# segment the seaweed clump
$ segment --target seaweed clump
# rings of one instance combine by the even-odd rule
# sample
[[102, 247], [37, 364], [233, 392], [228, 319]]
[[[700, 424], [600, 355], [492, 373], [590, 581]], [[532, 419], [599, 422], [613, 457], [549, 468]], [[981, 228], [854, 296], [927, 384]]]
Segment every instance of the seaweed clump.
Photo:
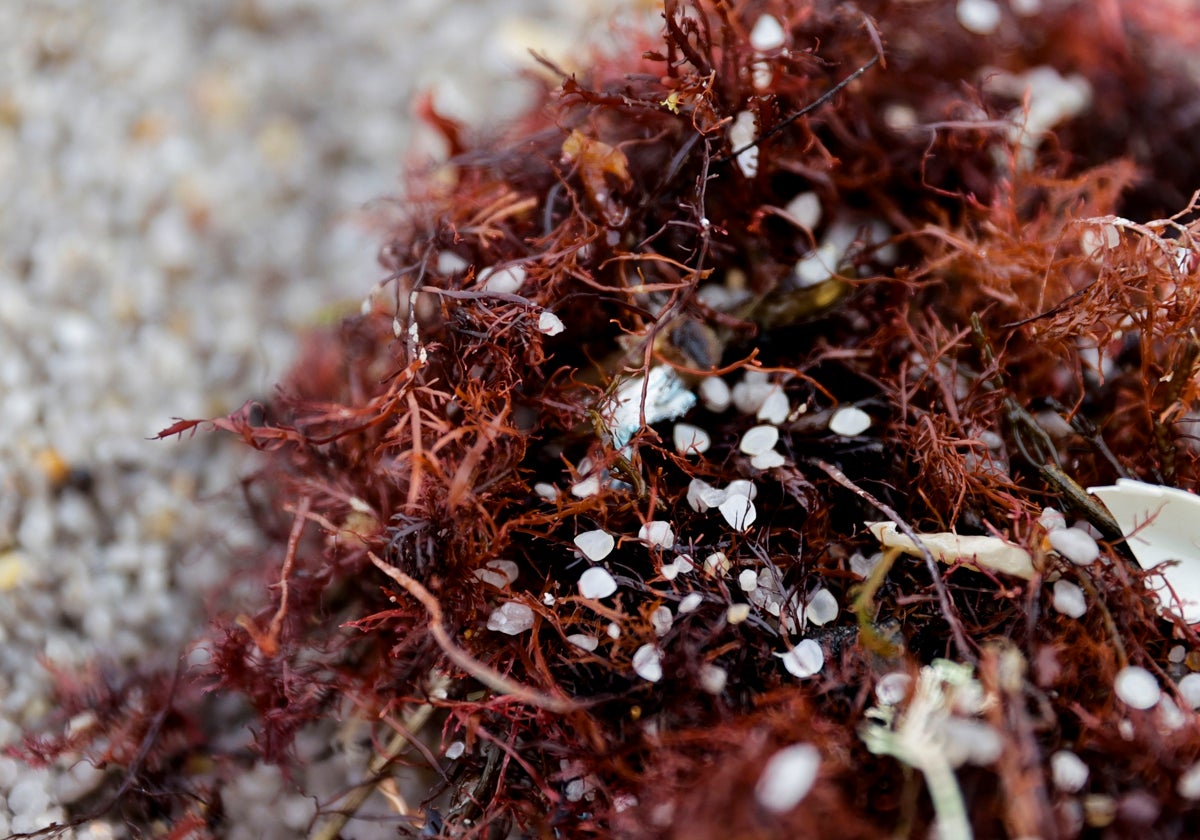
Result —
[[[1200, 100], [1164, 2], [1108, 6], [1111, 15], [1063, 3], [1019, 16], [1005, 9], [985, 36], [969, 29], [956, 2], [668, 2], [661, 43], [628, 35], [636, 61], [601, 56], [587, 76], [567, 75], [503, 142], [461, 145], [465, 130], [436, 117], [457, 154], [415, 180], [381, 259], [389, 275], [340, 327], [315, 337], [274, 400], [210, 422], [268, 455], [254, 487], [280, 545], [257, 569], [266, 585], [257, 607], [217, 623], [206, 673], [172, 682], [174, 715], [114, 702], [103, 717], [114, 735], [123, 716], [158, 715], [138, 762], [106, 755], [139, 779], [120, 790], [186, 831], [219, 830], [222, 763], [200, 774], [188, 758], [215, 748], [198, 727], [194, 686], [249, 700], [259, 754], [294, 768], [296, 735], [324, 720], [367, 722], [374, 754], [358, 789], [323, 803], [311, 830], [332, 838], [368, 792], [387, 785], [400, 828], [437, 836], [796, 836], [819, 824], [821, 837], [962, 836], [1183, 836], [1200, 832], [1199, 785], [1182, 782], [1200, 754], [1200, 733], [1178, 682], [1200, 658], [1196, 632], [1156, 602], [1107, 513], [1081, 489], [1124, 477], [1195, 490], [1200, 304], [1195, 197], [1200, 161], [1187, 119]], [[881, 520], [909, 536], [977, 536], [1025, 552], [1029, 570], [1008, 575], [965, 553], [883, 551], [866, 524]], [[1164, 699], [1138, 710], [1115, 687], [1131, 666], [1155, 675]], [[1087, 561], [1055, 542], [1066, 516], [1099, 551]], [[399, 766], [426, 767], [425, 790], [407, 800], [393, 780]], [[76, 737], [40, 746], [41, 754], [89, 748]]]

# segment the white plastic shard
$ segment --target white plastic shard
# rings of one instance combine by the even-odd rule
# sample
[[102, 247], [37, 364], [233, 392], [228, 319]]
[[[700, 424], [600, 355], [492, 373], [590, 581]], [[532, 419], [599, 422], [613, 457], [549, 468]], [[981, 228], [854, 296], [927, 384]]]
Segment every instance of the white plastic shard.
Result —
[[573, 634], [566, 637], [567, 642], [579, 648], [589, 652], [593, 651], [598, 647], [599, 641], [596, 636], [589, 634]]
[[539, 331], [549, 336], [558, 335], [564, 331], [565, 326], [559, 317], [552, 312], [548, 311], [543, 311], [539, 317], [538, 327]]
[[[1033, 559], [1029, 552], [1022, 548], [991, 536], [964, 536], [946, 532], [917, 534], [934, 558], [944, 563], [952, 563], [962, 560], [968, 567], [982, 568], [1031, 580], [1035, 574]], [[921, 550], [909, 537], [900, 533], [895, 523], [889, 522], [866, 523], [868, 528], [884, 547], [894, 547], [910, 555], [921, 556]]]
[[693, 510], [702, 513], [713, 507], [718, 507], [727, 497], [727, 491], [718, 489], [700, 479], [692, 478], [687, 491], [687, 502]]
[[837, 435], [845, 437], [854, 437], [866, 431], [872, 424], [872, 417], [864, 411], [854, 406], [845, 406], [836, 410], [829, 421], [829, 429]]
[[757, 515], [754, 503], [746, 496], [735, 494], [729, 496], [719, 507], [720, 512], [730, 526], [739, 532], [747, 530], [755, 522]]
[[653, 520], [640, 527], [638, 539], [653, 548], [671, 549], [675, 543], [675, 535], [670, 522], [663, 520]]
[[638, 648], [635, 652], [632, 659], [633, 669], [638, 676], [647, 681], [653, 683], [661, 680], [663, 673], [662, 663], [663, 657], [662, 651], [649, 643]]
[[786, 421], [791, 409], [789, 401], [786, 394], [780, 385], [775, 385], [769, 393], [756, 414], [756, 419], [762, 422], [775, 425], [779, 425]]
[[839, 612], [839, 605], [834, 595], [827, 589], [823, 587], [816, 590], [804, 605], [802, 609], [802, 619], [816, 626], [821, 626], [835, 619]]
[[803, 679], [812, 676], [821, 671], [825, 662], [824, 652], [820, 644], [811, 639], [803, 639], [793, 648], [782, 654], [773, 654], [782, 659], [785, 669], [795, 677]]
[[612, 552], [615, 546], [615, 540], [613, 536], [603, 529], [597, 529], [578, 534], [574, 539], [574, 543], [581, 553], [589, 560], [595, 562], [602, 560]]
[[578, 582], [579, 591], [582, 597], [590, 599], [602, 599], [611, 596], [618, 588], [617, 583], [610, 573], [602, 567], [591, 567], [582, 574]]
[[745, 177], [752, 178], [757, 174], [759, 151], [757, 147], [745, 148], [756, 139], [756, 122], [753, 113], [746, 111], [739, 113], [729, 129], [729, 143], [734, 151], [745, 149], [734, 161]]
[[487, 623], [487, 629], [510, 635], [517, 635], [532, 628], [534, 621], [534, 614], [531, 608], [518, 602], [506, 602], [491, 614]]
[[751, 45], [758, 51], [770, 51], [782, 47], [786, 42], [786, 33], [779, 19], [771, 15], [762, 15], [757, 21], [751, 31], [749, 38]]
[[[1187, 491], [1128, 479], [1118, 479], [1116, 485], [1088, 488], [1108, 509], [1126, 537], [1128, 546], [1143, 569], [1150, 570], [1157, 567], [1162, 576], [1162, 585], [1152, 590], [1163, 606], [1176, 612], [1189, 624], [1200, 623], [1200, 497]], [[1174, 560], [1173, 565], [1159, 566]]]
[[821, 762], [819, 749], [811, 744], [797, 743], [779, 750], [766, 763], [755, 787], [755, 798], [759, 805], [772, 813], [786, 813], [800, 803], [808, 794], [816, 780]]
[[745, 432], [740, 441], [739, 448], [744, 454], [755, 456], [771, 450], [779, 440], [779, 431], [774, 425], [758, 425]]
[[646, 424], [650, 425], [666, 420], [678, 419], [690, 410], [696, 402], [696, 395], [688, 389], [675, 371], [670, 367], [658, 366], [651, 369], [646, 377], [633, 377], [622, 381], [613, 395], [603, 402], [599, 412], [608, 428], [614, 447], [622, 449], [641, 428], [641, 419], [643, 415], [643, 390], [645, 394], [644, 415]]

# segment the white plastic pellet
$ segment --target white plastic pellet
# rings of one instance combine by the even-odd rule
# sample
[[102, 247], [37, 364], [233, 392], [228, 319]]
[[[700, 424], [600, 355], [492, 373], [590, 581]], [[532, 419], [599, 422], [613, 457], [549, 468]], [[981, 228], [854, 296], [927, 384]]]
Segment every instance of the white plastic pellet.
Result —
[[869, 414], [854, 406], [845, 406], [836, 410], [830, 419], [829, 428], [833, 433], [843, 437], [853, 437], [863, 433], [872, 425], [872, 419]]
[[820, 752], [814, 745], [801, 743], [785, 747], [774, 754], [764, 766], [755, 788], [755, 798], [759, 805], [773, 813], [785, 813], [791, 810], [806, 797], [816, 780], [821, 762]]
[[538, 327], [539, 331], [549, 336], [554, 336], [560, 334], [565, 330], [565, 326], [559, 317], [550, 311], [544, 311], [539, 315]]
[[1060, 579], [1054, 583], [1052, 605], [1056, 611], [1071, 618], [1079, 618], [1085, 614], [1087, 609], [1087, 604], [1084, 592], [1079, 586], [1064, 579]]
[[701, 401], [708, 410], [717, 413], [727, 410], [731, 404], [732, 396], [729, 385], [722, 379], [716, 375], [703, 379], [699, 386], [699, 393]]
[[1151, 708], [1158, 703], [1161, 696], [1161, 690], [1154, 675], [1147, 670], [1137, 666], [1127, 666], [1117, 673], [1114, 686], [1117, 696], [1130, 707], [1143, 710]]
[[741, 590], [745, 592], [754, 592], [758, 586], [758, 575], [753, 569], [745, 569], [739, 574], [738, 583]]
[[673, 547], [675, 543], [675, 537], [673, 529], [670, 523], [664, 520], [653, 520], [640, 527], [638, 539], [651, 547], [668, 549]]
[[726, 618], [727, 622], [732, 625], [740, 624], [749, 618], [751, 608], [749, 604], [734, 604], [727, 608]]
[[774, 50], [784, 46], [786, 39], [786, 33], [779, 19], [771, 15], [764, 14], [758, 18], [750, 33], [749, 40], [753, 48], [761, 52]]
[[813, 625], [821, 626], [837, 618], [840, 608], [835, 596], [827, 588], [819, 588], [813, 594], [802, 610], [803, 619]]
[[1179, 681], [1178, 686], [1179, 691], [1183, 699], [1191, 709], [1200, 709], [1200, 673], [1189, 673]]
[[785, 669], [794, 676], [802, 679], [812, 676], [820, 671], [824, 664], [824, 651], [818, 643], [811, 639], [803, 639], [793, 648], [782, 654], [773, 654], [782, 659]]
[[582, 597], [590, 599], [605, 599], [615, 593], [618, 587], [614, 578], [607, 570], [601, 567], [591, 567], [582, 574], [578, 582], [579, 593]]
[[597, 529], [578, 534], [574, 539], [574, 543], [581, 553], [589, 560], [593, 562], [598, 562], [608, 556], [615, 547], [615, 540], [613, 535], [602, 529]]
[[649, 682], [658, 682], [663, 676], [662, 662], [663, 656], [662, 651], [652, 644], [641, 645], [635, 652], [632, 659], [633, 669], [638, 676]]
[[504, 294], [513, 294], [519, 291], [525, 280], [526, 274], [524, 268], [519, 265], [512, 265], [497, 269], [490, 267], [485, 267], [479, 271], [478, 277], [482, 284], [482, 290]]
[[1001, 10], [998, 4], [992, 0], [959, 0], [956, 7], [956, 16], [960, 25], [969, 32], [980, 35], [989, 35], [995, 32], [1001, 22]]
[[1089, 777], [1089, 769], [1086, 763], [1073, 752], [1066, 750], [1059, 750], [1050, 756], [1050, 768], [1052, 781], [1058, 790], [1068, 793], [1074, 793], [1082, 790]]
[[1168, 651], [1168, 661], [1174, 664], [1181, 664], [1186, 658], [1187, 651], [1183, 645], [1175, 645]]
[[487, 623], [487, 629], [511, 635], [517, 635], [532, 628], [534, 621], [534, 614], [531, 608], [518, 602], [507, 602], [500, 607], [491, 614]]
[[454, 760], [465, 754], [466, 746], [464, 742], [460, 740], [456, 740], [447, 747], [444, 754], [447, 759]]
[[699, 683], [702, 690], [713, 695], [719, 695], [725, 688], [729, 674], [724, 668], [707, 662], [701, 667], [699, 675]]
[[747, 455], [754, 456], [770, 450], [775, 446], [779, 439], [779, 429], [772, 425], [759, 425], [750, 429], [743, 435], [739, 444], [740, 451]]
[[594, 651], [598, 647], [599, 641], [596, 636], [588, 634], [573, 634], [566, 637], [567, 642], [581, 649], [589, 652]]
[[1088, 533], [1077, 527], [1071, 527], [1052, 530], [1048, 532], [1047, 539], [1053, 549], [1074, 565], [1085, 566], [1092, 564], [1099, 556], [1100, 550], [1094, 538]]
[[738, 531], [745, 531], [755, 522], [757, 515], [754, 503], [747, 497], [739, 494], [730, 496], [719, 507], [720, 512], [730, 526]]
[[691, 424], [683, 423], [677, 423], [673, 428], [673, 441], [676, 449], [680, 454], [691, 455], [702, 454], [711, 447], [711, 438], [708, 432], [701, 428]]
[[788, 215], [803, 228], [811, 230], [820, 223], [822, 215], [822, 207], [820, 199], [816, 193], [811, 191], [807, 191], [798, 194], [787, 205], [785, 209]]
[[12, 813], [16, 815], [32, 815], [39, 814], [47, 809], [50, 803], [50, 796], [46, 786], [46, 781], [44, 776], [39, 775], [17, 781], [8, 793], [7, 804]]
[[698, 592], [692, 592], [685, 596], [680, 602], [677, 608], [679, 614], [685, 614], [693, 612], [700, 607], [703, 602], [703, 595]]
[[658, 606], [651, 614], [650, 619], [651, 625], [656, 635], [660, 637], [665, 636], [670, 630], [673, 624], [674, 617], [669, 607], [665, 606]]
[[1200, 762], [1192, 766], [1179, 777], [1176, 784], [1176, 790], [1180, 797], [1190, 800], [1200, 799]]

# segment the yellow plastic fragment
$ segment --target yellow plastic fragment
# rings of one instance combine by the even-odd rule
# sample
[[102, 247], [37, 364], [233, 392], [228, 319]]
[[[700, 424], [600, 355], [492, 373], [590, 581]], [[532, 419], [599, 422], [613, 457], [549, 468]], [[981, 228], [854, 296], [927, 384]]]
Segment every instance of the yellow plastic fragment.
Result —
[[[978, 569], [982, 568], [1030, 580], [1036, 574], [1031, 553], [1022, 548], [991, 536], [965, 536], [947, 532], [917, 534], [921, 541], [936, 560], [947, 564], [962, 561], [969, 567]], [[900, 533], [894, 522], [885, 522], [866, 523], [868, 528], [884, 547], [894, 547], [907, 554], [920, 556], [921, 552], [917, 545], [908, 537]]]

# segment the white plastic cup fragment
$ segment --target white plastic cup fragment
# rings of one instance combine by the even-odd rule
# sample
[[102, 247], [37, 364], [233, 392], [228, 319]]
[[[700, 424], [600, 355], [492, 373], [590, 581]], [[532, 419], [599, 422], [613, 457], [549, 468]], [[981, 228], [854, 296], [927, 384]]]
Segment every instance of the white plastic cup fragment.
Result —
[[755, 787], [755, 797], [758, 804], [771, 813], [786, 813], [798, 805], [808, 794], [817, 778], [821, 761], [820, 751], [811, 744], [800, 743], [783, 748], [774, 754], [765, 764]]
[[1087, 488], [1108, 508], [1127, 540], [1127, 545], [1143, 569], [1157, 569], [1166, 585], [1152, 590], [1163, 607], [1176, 611], [1189, 624], [1200, 624], [1200, 497], [1183, 490], [1126, 479], [1118, 479], [1116, 485]]

